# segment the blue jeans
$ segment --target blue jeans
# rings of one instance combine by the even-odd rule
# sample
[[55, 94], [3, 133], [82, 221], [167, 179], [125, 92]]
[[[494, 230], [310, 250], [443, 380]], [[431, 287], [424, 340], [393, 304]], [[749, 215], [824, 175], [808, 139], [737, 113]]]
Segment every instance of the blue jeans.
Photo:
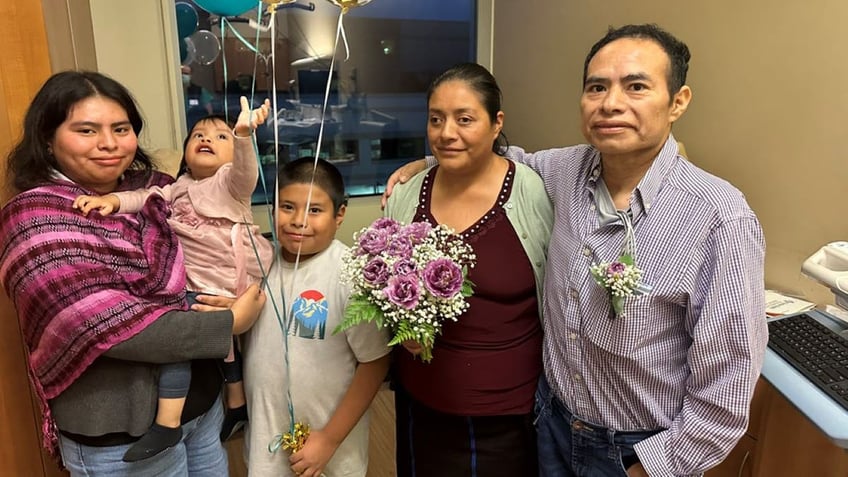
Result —
[[[172, 399], [186, 397], [190, 388], [191, 378], [191, 361], [161, 364], [159, 368], [158, 397]], [[198, 303], [196, 297], [200, 294], [196, 292], [187, 292], [186, 295], [188, 306]]]
[[69, 471], [72, 477], [126, 476], [141, 477], [163, 476], [168, 477], [218, 477], [228, 475], [228, 462], [226, 452], [220, 441], [220, 431], [223, 420], [223, 407], [220, 397], [207, 412], [183, 425], [183, 438], [179, 444], [155, 456], [140, 461], [129, 463], [123, 461], [122, 457], [131, 444], [107, 447], [98, 447], [82, 445], [60, 434], [60, 448], [64, 464]]
[[619, 432], [589, 423], [572, 415], [553, 393], [543, 375], [540, 380], [536, 395], [535, 407], [539, 466], [539, 474], [543, 477], [619, 477], [627, 475], [621, 458], [635, 456], [633, 445], [655, 434], [660, 431]]

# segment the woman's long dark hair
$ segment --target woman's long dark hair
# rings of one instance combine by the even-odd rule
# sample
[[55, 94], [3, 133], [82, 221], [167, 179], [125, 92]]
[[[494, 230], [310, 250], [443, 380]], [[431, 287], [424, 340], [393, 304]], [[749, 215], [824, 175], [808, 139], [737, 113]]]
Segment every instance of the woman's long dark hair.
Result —
[[[119, 104], [126, 112], [136, 136], [140, 136], [143, 126], [143, 120], [132, 96], [126, 88], [116, 81], [100, 73], [87, 71], [66, 71], [55, 74], [48, 79], [34, 97], [25, 115], [23, 126], [23, 136], [20, 142], [15, 145], [8, 156], [8, 169], [12, 184], [17, 191], [25, 191], [46, 183], [50, 182], [53, 170], [60, 170], [57, 160], [49, 151], [49, 144], [53, 139], [58, 128], [67, 118], [73, 106], [85, 99], [97, 96], [109, 99]], [[129, 169], [141, 170], [147, 177], [154, 168], [151, 158], [139, 146]]]

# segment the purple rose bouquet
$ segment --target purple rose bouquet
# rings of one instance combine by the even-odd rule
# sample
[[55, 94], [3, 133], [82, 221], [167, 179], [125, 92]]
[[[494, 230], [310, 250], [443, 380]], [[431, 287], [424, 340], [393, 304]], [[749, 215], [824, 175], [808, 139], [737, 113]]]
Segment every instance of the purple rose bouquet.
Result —
[[336, 331], [343, 330], [364, 322], [375, 322], [378, 327], [387, 327], [392, 335], [390, 346], [409, 340], [419, 343], [424, 348], [420, 358], [426, 362], [431, 361], [434, 342], [445, 320], [456, 320], [469, 306], [466, 298], [472, 295], [472, 284], [467, 278], [468, 270], [474, 266], [476, 258], [470, 246], [445, 225], [434, 227], [427, 223], [415, 223], [404, 225], [390, 218], [381, 218], [354, 235], [355, 244], [343, 257], [342, 280], [351, 286], [351, 297], [343, 322]]

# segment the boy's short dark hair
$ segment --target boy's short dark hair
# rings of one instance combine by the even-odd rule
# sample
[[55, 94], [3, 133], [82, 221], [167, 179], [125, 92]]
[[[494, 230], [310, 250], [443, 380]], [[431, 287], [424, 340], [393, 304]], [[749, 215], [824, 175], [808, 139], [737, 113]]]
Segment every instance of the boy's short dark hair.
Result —
[[281, 190], [289, 185], [296, 184], [308, 184], [313, 183], [327, 193], [333, 202], [334, 214], [338, 213], [341, 207], [347, 203], [343, 178], [338, 169], [331, 163], [325, 160], [305, 157], [286, 163], [278, 172], [278, 189]]

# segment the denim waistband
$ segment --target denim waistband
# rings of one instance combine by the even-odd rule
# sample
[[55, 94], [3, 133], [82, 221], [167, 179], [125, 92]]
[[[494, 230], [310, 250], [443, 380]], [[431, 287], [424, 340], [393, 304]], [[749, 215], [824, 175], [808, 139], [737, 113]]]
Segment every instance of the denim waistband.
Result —
[[591, 435], [600, 440], [604, 440], [616, 444], [632, 445], [632, 443], [640, 441], [660, 432], [665, 429], [623, 431], [612, 429], [593, 423], [573, 414], [557, 397], [553, 392], [543, 374], [539, 382], [539, 395], [545, 402], [541, 403], [541, 407], [548, 406], [560, 414], [564, 421], [568, 422], [572, 430], [585, 435]]

